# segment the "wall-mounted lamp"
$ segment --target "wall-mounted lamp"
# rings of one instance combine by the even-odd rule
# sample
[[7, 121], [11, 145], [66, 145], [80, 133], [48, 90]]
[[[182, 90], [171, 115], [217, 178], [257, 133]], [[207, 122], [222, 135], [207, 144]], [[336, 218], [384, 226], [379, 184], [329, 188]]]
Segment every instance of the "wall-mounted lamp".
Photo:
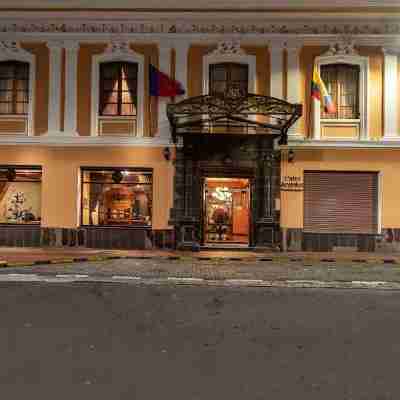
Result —
[[288, 153], [288, 161], [289, 163], [293, 163], [294, 162], [295, 154], [293, 150], [291, 148]]
[[171, 157], [171, 152], [169, 147], [164, 147], [163, 151], [163, 155], [166, 161], [169, 161]]

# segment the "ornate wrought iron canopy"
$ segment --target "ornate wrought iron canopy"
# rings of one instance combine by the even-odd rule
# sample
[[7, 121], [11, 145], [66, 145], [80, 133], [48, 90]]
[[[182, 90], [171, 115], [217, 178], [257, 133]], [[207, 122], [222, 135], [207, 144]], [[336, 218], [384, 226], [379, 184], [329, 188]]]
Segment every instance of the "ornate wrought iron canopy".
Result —
[[208, 134], [268, 135], [280, 137], [279, 144], [287, 144], [287, 131], [302, 114], [302, 105], [289, 103], [283, 100], [267, 96], [252, 94], [239, 95], [231, 94], [223, 95], [205, 95], [186, 99], [178, 103], [172, 103], [167, 106], [167, 113], [174, 142], [176, 142], [177, 136]]

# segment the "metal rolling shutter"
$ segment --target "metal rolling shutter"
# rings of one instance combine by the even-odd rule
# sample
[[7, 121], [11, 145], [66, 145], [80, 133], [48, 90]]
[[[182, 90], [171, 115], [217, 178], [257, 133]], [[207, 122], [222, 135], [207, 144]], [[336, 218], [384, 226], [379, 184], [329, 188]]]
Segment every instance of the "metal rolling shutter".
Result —
[[357, 233], [372, 234], [377, 232], [377, 213], [378, 193], [377, 186], [378, 178], [377, 173], [355, 172], [328, 172], [314, 171], [304, 173], [304, 232], [323, 233]]

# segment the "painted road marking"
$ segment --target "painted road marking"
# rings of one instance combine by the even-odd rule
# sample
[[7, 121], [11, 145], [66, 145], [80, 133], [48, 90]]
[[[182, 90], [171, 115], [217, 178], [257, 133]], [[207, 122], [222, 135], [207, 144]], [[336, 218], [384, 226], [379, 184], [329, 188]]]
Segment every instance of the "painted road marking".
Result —
[[169, 281], [186, 282], [194, 282], [192, 283], [199, 282], [204, 282], [204, 280], [203, 278], [199, 278], [181, 277], [167, 277], [168, 282]]
[[327, 281], [305, 280], [291, 280], [271, 281], [252, 279], [240, 279], [212, 280], [200, 278], [184, 277], [150, 278], [144, 278], [137, 276], [122, 275], [104, 276], [81, 274], [58, 274], [54, 276], [26, 273], [27, 274], [12, 273], [8, 274], [0, 274], [0, 282], [36, 282], [59, 283], [65, 283], [82, 282], [81, 278], [86, 278], [86, 282], [95, 281], [108, 282], [139, 281], [145, 284], [159, 284], [159, 285], [171, 283], [180, 284], [203, 284], [206, 286], [232, 286], [241, 287], [252, 286], [285, 288], [283, 287], [302, 288], [321, 288], [364, 289], [400, 290], [400, 282], [374, 281]]
[[123, 280], [139, 280], [143, 278], [135, 276], [119, 275], [114, 275], [110, 278], [114, 279]]

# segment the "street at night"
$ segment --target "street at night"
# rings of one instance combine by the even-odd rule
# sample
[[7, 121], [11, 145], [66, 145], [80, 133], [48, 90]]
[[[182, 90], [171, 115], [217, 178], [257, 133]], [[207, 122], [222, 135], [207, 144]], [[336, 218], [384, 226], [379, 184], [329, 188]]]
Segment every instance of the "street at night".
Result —
[[397, 399], [399, 394], [398, 376], [400, 292], [379, 290], [303, 289], [153, 285], [89, 282], [56, 284], [24, 282], [2, 282], [0, 288], [2, 300], [0, 308], [0, 352], [2, 359], [0, 370], [0, 383], [2, 398], [19, 399], [28, 397], [45, 399], [68, 398], [157, 399], [293, 399], [364, 399]]

